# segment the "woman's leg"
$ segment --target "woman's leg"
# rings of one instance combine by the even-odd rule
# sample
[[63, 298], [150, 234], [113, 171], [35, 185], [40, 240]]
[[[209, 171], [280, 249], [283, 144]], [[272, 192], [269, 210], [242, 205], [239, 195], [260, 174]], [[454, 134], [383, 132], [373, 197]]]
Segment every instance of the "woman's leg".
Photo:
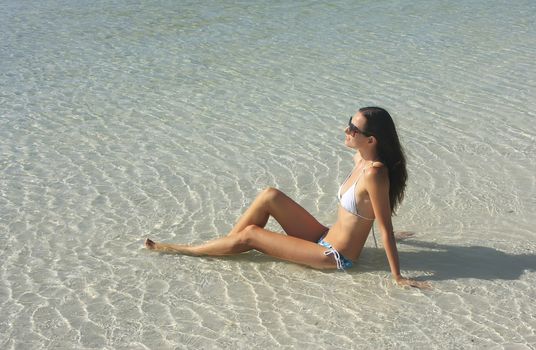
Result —
[[180, 245], [174, 244], [156, 243], [148, 239], [146, 243], [147, 248], [165, 252], [172, 252], [190, 255], [201, 256], [206, 255], [213, 256], [232, 255], [255, 249], [271, 256], [296, 263], [322, 269], [336, 268], [335, 260], [330, 256], [324, 254], [325, 248], [315, 243], [291, 236], [284, 235], [269, 231], [255, 225], [249, 225], [239, 232], [196, 246]]
[[244, 235], [240, 234], [236, 234], [234, 235], [230, 235], [215, 239], [199, 245], [188, 245], [180, 244], [155, 242], [147, 238], [145, 242], [146, 248], [160, 252], [175, 253], [197, 256], [222, 256], [239, 254], [253, 249], [244, 240]]
[[250, 225], [255, 225], [263, 229], [271, 215], [282, 227], [285, 232], [289, 235], [309, 241], [316, 242], [320, 237], [328, 228], [317, 221], [313, 216], [297, 203], [282, 192], [274, 188], [267, 188], [259, 194], [250, 206], [239, 219], [229, 234], [232, 235], [240, 232]]
[[[333, 258], [324, 256], [325, 248], [316, 244], [319, 238], [327, 229], [302, 207], [279, 190], [273, 188], [269, 188], [261, 192], [241, 217], [228, 235], [197, 246], [155, 242], [149, 239], [144, 242], [148, 249], [164, 252], [170, 252], [191, 255], [206, 255], [215, 256], [239, 254], [254, 249], [278, 258], [319, 268], [329, 268], [335, 266]], [[270, 216], [277, 220], [288, 236], [272, 232], [264, 229]]]

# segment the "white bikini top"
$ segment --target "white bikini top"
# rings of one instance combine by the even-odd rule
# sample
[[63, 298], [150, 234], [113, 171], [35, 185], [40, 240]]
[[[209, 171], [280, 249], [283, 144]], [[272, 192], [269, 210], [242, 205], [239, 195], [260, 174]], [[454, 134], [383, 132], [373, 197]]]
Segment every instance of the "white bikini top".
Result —
[[[368, 167], [364, 167], [363, 170], [354, 183], [347, 189], [345, 193], [341, 195], [341, 191], [343, 186], [348, 180], [355, 169], [354, 167], [339, 188], [338, 193], [338, 198], [341, 206], [346, 210], [352, 214], [359, 217], [364, 219], [373, 221], [375, 218], [368, 218], [363, 216], [358, 213], [358, 204], [356, 200], [355, 189], [356, 191], [356, 186], [358, 182]], [[374, 164], [371, 162], [371, 166]]]

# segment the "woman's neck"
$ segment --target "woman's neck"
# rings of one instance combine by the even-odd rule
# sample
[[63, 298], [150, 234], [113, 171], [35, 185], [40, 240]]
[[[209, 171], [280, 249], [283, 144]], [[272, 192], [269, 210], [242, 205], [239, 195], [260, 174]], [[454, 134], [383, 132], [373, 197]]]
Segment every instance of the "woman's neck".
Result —
[[357, 152], [363, 160], [368, 161], [377, 161], [379, 160], [378, 157], [376, 150], [358, 150]]

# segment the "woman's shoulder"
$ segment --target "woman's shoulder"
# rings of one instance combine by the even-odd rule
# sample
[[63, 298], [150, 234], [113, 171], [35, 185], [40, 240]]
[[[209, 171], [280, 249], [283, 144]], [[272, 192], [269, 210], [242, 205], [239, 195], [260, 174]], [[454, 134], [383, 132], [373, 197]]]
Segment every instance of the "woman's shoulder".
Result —
[[370, 166], [365, 169], [365, 178], [368, 180], [380, 181], [385, 179], [387, 178], [388, 180], [388, 170], [384, 163], [380, 161], [373, 161]]

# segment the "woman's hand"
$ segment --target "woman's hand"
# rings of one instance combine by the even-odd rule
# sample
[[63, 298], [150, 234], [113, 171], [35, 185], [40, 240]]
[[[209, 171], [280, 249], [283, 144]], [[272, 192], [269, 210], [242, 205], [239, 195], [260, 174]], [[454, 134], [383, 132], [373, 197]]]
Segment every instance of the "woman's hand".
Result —
[[398, 286], [405, 287], [410, 287], [422, 289], [427, 290], [431, 290], [432, 286], [430, 282], [422, 281], [418, 281], [402, 277], [401, 275], [394, 279]]

